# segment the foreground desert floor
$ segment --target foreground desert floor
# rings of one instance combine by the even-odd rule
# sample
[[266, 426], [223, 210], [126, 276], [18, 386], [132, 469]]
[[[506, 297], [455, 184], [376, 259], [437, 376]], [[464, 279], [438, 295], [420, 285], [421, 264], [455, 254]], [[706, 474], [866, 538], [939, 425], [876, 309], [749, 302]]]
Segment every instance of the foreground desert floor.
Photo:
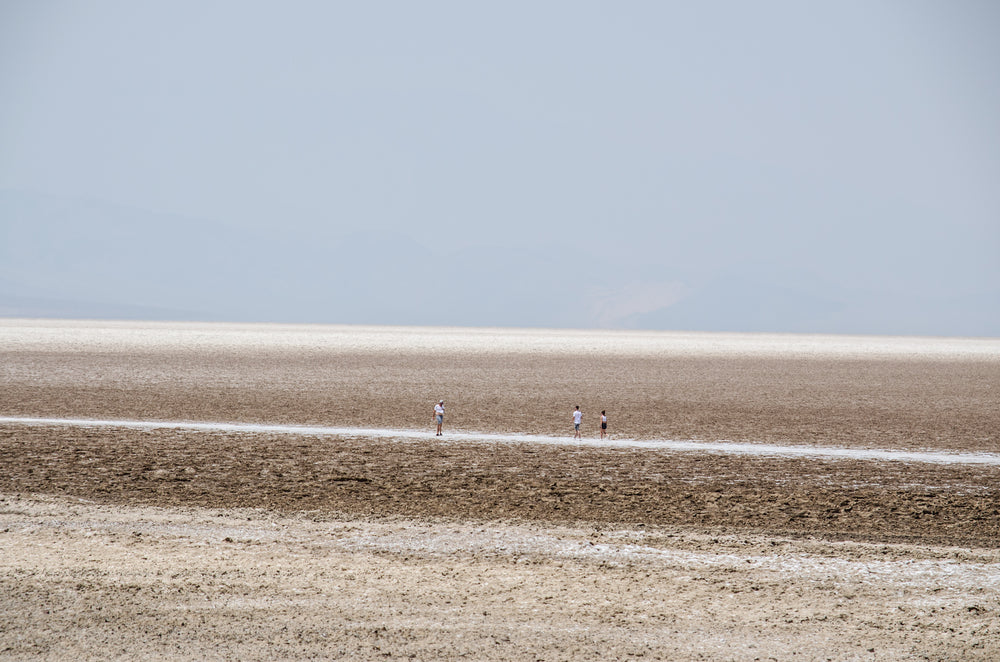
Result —
[[[85, 323], [1, 320], [0, 330], [0, 582], [0, 659], [341, 659], [1000, 660], [1000, 345], [997, 341], [634, 334], [482, 330]], [[648, 446], [579, 446], [566, 439], [573, 405], [585, 411], [584, 434], [596, 438], [596, 414], [607, 409], [615, 438], [717, 440], [819, 448], [928, 451], [959, 459], [935, 462], [666, 450]], [[351, 427], [355, 432], [340, 435], [18, 422], [27, 418], [232, 422]], [[440, 396], [447, 402], [446, 437], [433, 437], [429, 410]], [[428, 430], [425, 436], [364, 433], [373, 429]], [[523, 441], [523, 433], [557, 438], [553, 444]], [[473, 442], [453, 433], [458, 430], [486, 433]]]

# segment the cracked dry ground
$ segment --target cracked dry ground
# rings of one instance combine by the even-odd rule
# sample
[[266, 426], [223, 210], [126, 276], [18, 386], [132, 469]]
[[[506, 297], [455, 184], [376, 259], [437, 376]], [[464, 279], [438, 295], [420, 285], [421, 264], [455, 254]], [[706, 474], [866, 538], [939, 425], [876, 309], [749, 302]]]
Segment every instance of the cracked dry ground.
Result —
[[916, 464], [656, 452], [638, 449], [560, 447], [519, 444], [453, 444], [429, 439], [421, 442], [162, 430], [150, 431], [8, 426], [0, 429], [0, 460], [6, 468], [0, 487], [4, 493], [63, 494], [107, 503], [319, 511], [363, 515], [388, 515], [664, 525], [873, 541], [922, 541], [946, 544], [993, 545], [1000, 537], [996, 486], [1000, 483], [1000, 467]]
[[[145, 352], [124, 356], [98, 352], [13, 352], [4, 357], [10, 376], [0, 397], [5, 415], [64, 417], [262, 422], [430, 429], [430, 407], [439, 394], [448, 400], [447, 428], [565, 435], [573, 405], [581, 403], [594, 437], [593, 412], [608, 409], [614, 434], [637, 438], [714, 439], [887, 448], [993, 451], [1000, 449], [1000, 362], [824, 359], [558, 356], [460, 353], [427, 357], [407, 353], [303, 354], [225, 351]], [[156, 505], [257, 506], [284, 510], [323, 509], [346, 513], [594, 521], [730, 528], [875, 540], [906, 539], [993, 545], [1000, 538], [996, 467], [773, 458], [514, 444], [454, 444], [429, 438], [422, 442], [226, 433], [32, 427], [0, 426], [1, 489], [7, 493], [36, 492]]]
[[[997, 452], [998, 448], [1000, 364], [988, 361], [655, 357], [633, 358], [454, 354], [425, 357], [404, 352], [343, 354], [213, 351], [108, 352], [4, 352], [3, 415], [26, 416], [260, 422], [429, 429], [426, 441], [195, 431], [0, 425], [0, 493], [25, 498], [80, 499], [104, 508], [161, 507], [173, 512], [252, 512], [251, 517], [308, 517], [374, 527], [373, 521], [447, 528], [470, 522], [501, 532], [514, 525], [631, 531], [696, 537], [699, 553], [716, 554], [714, 544], [746, 547], [749, 560], [791, 546], [853, 545], [851, 555], [863, 558], [944, 559], [959, 549], [993, 564], [1000, 541], [1000, 472], [996, 466], [832, 460], [499, 443], [454, 443], [432, 437], [429, 407], [441, 396], [449, 402], [446, 429], [565, 434], [572, 406], [581, 404], [590, 437], [596, 412], [608, 409], [614, 433], [636, 438], [719, 439], [865, 447]], [[664, 659], [793, 659], [969, 659], [989, 659], [1000, 650], [996, 591], [934, 600], [930, 594], [863, 590], [788, 576], [780, 590], [748, 590], [768, 583], [730, 568], [654, 576], [648, 590], [661, 590], [657, 614], [673, 614], [670, 628], [633, 603], [627, 617], [577, 611], [523, 618], [549, 595], [512, 591], [508, 612], [470, 587], [488, 575], [519, 572], [507, 561], [454, 550], [444, 561], [411, 553], [329, 556], [364, 585], [333, 599], [321, 579], [309, 586], [328, 601], [287, 609], [297, 599], [278, 590], [282, 570], [304, 569], [298, 555], [271, 549], [277, 560], [255, 561], [263, 579], [246, 585], [284, 606], [276, 611], [244, 595], [244, 606], [206, 612], [212, 636], [138, 619], [129, 625], [128, 604], [155, 611], [167, 603], [148, 589], [164, 581], [133, 567], [135, 590], [121, 584], [122, 572], [81, 584], [25, 560], [4, 569], [5, 613], [29, 613], [27, 621], [7, 616], [0, 638], [9, 659], [169, 657], [175, 659], [350, 657], [357, 658], [612, 659], [641, 654]], [[541, 561], [529, 580], [568, 600], [576, 584], [602, 578], [639, 586], [648, 568], [549, 565]], [[416, 628], [413, 611], [386, 592], [386, 576], [444, 566], [460, 570], [414, 581], [399, 593], [437, 618]], [[101, 602], [116, 608], [115, 635], [99, 641], [100, 627], [70, 622], [44, 605], [78, 606], [89, 614]], [[74, 552], [101, 557], [74, 533], [45, 541], [65, 550], [54, 568], [69, 568]], [[232, 571], [223, 557], [200, 568], [200, 591], [220, 591], [219, 573]], [[143, 558], [184, 565], [175, 540], [143, 547]], [[271, 617], [301, 631], [298, 643], [275, 649]], [[780, 607], [813, 614], [765, 635], [781, 619]], [[122, 561], [123, 542], [107, 540], [108, 564]], [[692, 573], [716, 588], [692, 594], [686, 583]], [[749, 649], [726, 635], [726, 623], [755, 645]], [[176, 648], [137, 642], [154, 634]], [[742, 623], [722, 617], [730, 600]], [[248, 544], [228, 556], [243, 559], [256, 548]], [[445, 625], [456, 618], [472, 625], [457, 632]], [[468, 602], [460, 609], [448, 597], [462, 594]], [[376, 592], [382, 602], [357, 603]], [[351, 613], [350, 624], [330, 612]], [[13, 528], [0, 543], [12, 545]]]

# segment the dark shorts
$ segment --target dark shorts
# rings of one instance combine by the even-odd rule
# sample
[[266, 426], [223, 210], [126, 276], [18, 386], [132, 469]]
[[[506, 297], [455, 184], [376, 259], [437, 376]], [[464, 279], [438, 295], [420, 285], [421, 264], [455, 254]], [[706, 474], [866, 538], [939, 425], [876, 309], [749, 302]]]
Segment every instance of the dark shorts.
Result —
[[602, 430], [606, 430], [607, 428], [607, 424], [606, 422], [602, 422], [601, 424], [601, 428]]
[[579, 430], [580, 425], [579, 423], [575, 423], [574, 426], [575, 430]]

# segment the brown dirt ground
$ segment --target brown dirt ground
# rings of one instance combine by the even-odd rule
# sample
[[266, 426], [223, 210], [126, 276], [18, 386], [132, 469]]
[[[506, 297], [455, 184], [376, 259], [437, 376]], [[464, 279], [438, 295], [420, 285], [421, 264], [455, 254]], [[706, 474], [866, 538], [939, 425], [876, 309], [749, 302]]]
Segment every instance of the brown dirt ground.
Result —
[[[1000, 604], [994, 583], [978, 589], [901, 584], [761, 571], [755, 559], [827, 558], [864, 564], [891, 558], [902, 565], [958, 559], [996, 577], [1000, 539], [1000, 471], [997, 467], [755, 457], [610, 448], [420, 441], [0, 424], [1, 550], [0, 659], [305, 659], [625, 659], [997, 659], [1000, 655]], [[448, 400], [446, 429], [566, 435], [572, 406], [581, 404], [589, 437], [600, 409], [608, 410], [613, 434], [637, 438], [716, 439], [888, 448], [1000, 452], [1000, 361], [978, 361], [589, 356], [398, 352], [281, 352], [185, 350], [130, 352], [1, 351], [0, 414], [15, 416], [231, 421], [430, 429], [430, 408], [439, 396]], [[327, 550], [324, 541], [348, 531], [493, 530], [515, 539], [557, 536], [594, 542], [594, 532], [621, 531], [660, 550], [692, 552], [718, 559], [745, 558], [747, 567], [720, 562], [701, 566], [566, 559], [541, 550], [523, 557], [480, 553], [457, 542], [447, 552]], [[295, 542], [221, 536], [238, 522], [278, 521], [298, 534]], [[196, 519], [202, 528], [180, 534], [151, 525], [165, 517]]]
[[146, 504], [167, 507], [267, 508], [278, 511], [317, 510], [355, 515], [476, 518], [662, 525], [886, 542], [916, 541], [993, 547], [1000, 539], [1000, 467], [816, 460], [595, 448], [437, 442], [432, 436], [423, 442], [160, 430], [152, 431], [0, 426], [1, 493], [59, 494], [108, 503]]

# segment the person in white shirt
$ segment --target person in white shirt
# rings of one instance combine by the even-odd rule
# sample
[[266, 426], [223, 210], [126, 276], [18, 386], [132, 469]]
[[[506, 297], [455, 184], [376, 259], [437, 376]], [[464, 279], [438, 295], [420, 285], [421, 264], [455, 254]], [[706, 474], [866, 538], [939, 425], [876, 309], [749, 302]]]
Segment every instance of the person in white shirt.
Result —
[[574, 427], [575, 431], [574, 438], [581, 438], [580, 430], [580, 426], [582, 422], [583, 415], [578, 405], [573, 413], [573, 417]]
[[437, 425], [436, 436], [443, 436], [442, 429], [444, 413], [444, 401], [440, 400], [438, 404], [434, 408], [436, 424]]
[[607, 420], [606, 411], [602, 409], [600, 423], [601, 430], [600, 435], [602, 440], [606, 437], [607, 424]]

